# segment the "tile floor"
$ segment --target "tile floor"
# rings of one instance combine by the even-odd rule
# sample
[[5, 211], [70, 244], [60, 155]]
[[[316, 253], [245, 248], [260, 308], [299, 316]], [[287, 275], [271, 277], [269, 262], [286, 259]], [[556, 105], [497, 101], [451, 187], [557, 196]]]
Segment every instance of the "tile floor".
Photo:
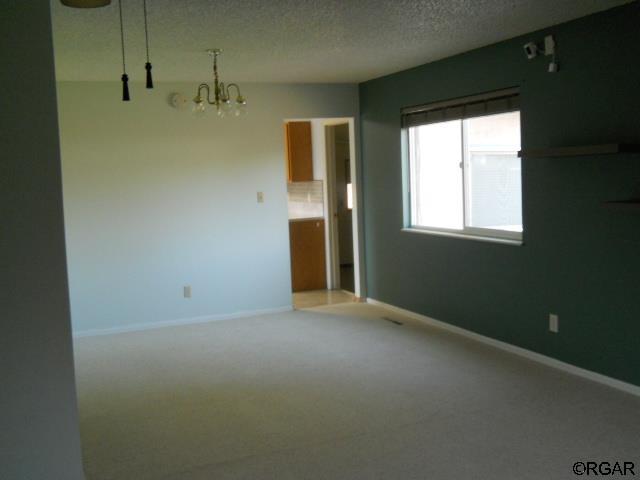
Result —
[[355, 296], [348, 292], [341, 290], [315, 290], [311, 291], [297, 292], [293, 293], [293, 305], [296, 310], [326, 305], [336, 304], [356, 301], [355, 300]]

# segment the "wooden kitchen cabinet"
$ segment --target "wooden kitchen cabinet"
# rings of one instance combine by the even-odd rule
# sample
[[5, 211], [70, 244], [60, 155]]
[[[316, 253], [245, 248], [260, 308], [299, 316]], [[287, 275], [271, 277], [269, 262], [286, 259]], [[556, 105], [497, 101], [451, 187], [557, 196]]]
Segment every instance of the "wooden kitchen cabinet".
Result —
[[312, 144], [311, 137], [311, 122], [306, 121], [302, 122], [286, 122], [285, 127], [288, 180], [290, 182], [296, 182], [309, 181], [313, 180]]
[[326, 289], [326, 262], [324, 230], [324, 219], [311, 219], [309, 220], [293, 220], [289, 222], [290, 238], [292, 289], [295, 292], [309, 290]]

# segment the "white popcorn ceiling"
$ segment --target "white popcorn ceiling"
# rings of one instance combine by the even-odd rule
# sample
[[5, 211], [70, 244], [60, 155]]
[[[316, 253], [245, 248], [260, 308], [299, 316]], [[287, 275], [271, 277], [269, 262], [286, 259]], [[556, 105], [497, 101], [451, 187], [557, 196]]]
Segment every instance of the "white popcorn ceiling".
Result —
[[[211, 62], [204, 50], [214, 47], [223, 49], [220, 70], [224, 81], [263, 82], [359, 82], [453, 55], [629, 2], [627, 0], [275, 0], [148, 0], [151, 57], [155, 81], [208, 81], [211, 76]], [[62, 80], [119, 81], [121, 72], [120, 41], [117, 0], [107, 7], [95, 9], [74, 9], [62, 6], [58, 0], [51, 0], [57, 79]], [[128, 75], [134, 81], [143, 81], [145, 57], [142, 0], [123, 0]]]

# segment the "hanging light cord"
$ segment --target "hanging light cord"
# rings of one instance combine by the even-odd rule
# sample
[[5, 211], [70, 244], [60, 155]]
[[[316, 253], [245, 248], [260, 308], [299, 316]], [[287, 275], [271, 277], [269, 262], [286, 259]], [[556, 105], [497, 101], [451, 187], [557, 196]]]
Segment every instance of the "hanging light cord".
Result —
[[149, 37], [148, 33], [147, 12], [147, 4], [146, 0], [143, 0], [144, 20], [145, 35], [146, 45], [146, 62], [145, 66], [146, 74], [146, 89], [153, 89], [153, 81], [151, 72], [152, 68], [149, 57]]
[[126, 73], [125, 54], [124, 38], [123, 21], [122, 8], [122, 4], [121, 0], [118, 1], [119, 9], [120, 30], [121, 36], [121, 41], [122, 57], [123, 73]]
[[143, 0], [144, 18], [145, 33], [146, 45], [146, 55], [147, 63], [149, 63], [149, 38], [148, 34], [147, 13], [147, 5], [146, 0]]
[[124, 33], [123, 23], [122, 6], [122, 1], [120, 0], [118, 1], [119, 9], [120, 31], [121, 35], [122, 57], [123, 73], [121, 79], [123, 88], [122, 95], [122, 101], [130, 101], [130, 95], [128, 85], [128, 76], [126, 73], [125, 52]]

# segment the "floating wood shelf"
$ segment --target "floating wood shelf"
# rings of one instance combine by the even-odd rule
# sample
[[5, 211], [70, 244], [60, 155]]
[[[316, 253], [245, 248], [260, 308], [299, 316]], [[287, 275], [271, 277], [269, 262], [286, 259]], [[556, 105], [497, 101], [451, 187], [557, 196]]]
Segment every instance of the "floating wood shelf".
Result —
[[636, 144], [625, 144], [613, 143], [611, 144], [605, 144], [582, 146], [556, 147], [557, 148], [538, 149], [522, 150], [518, 152], [518, 157], [529, 158], [562, 157], [584, 156], [593, 155], [628, 153], [636, 153], [640, 152], [640, 145]]
[[627, 200], [623, 200], [609, 201], [603, 203], [604, 206], [608, 208], [623, 211], [636, 211], [640, 212], [640, 199], [631, 199]]

